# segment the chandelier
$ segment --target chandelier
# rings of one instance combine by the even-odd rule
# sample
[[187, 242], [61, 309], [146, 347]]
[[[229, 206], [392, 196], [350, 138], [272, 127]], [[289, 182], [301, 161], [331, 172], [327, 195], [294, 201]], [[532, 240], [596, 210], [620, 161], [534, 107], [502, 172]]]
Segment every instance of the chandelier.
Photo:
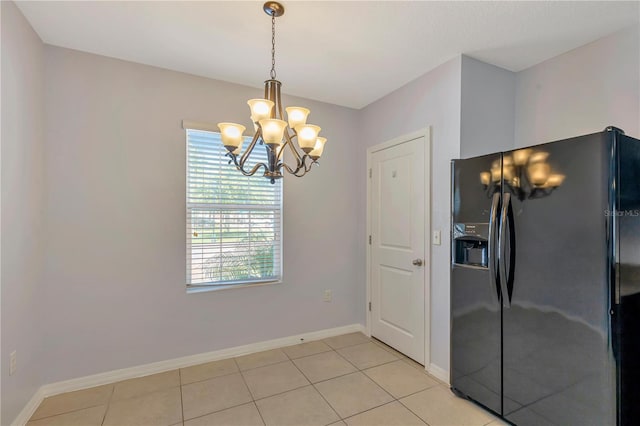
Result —
[[531, 147], [514, 151], [512, 156], [504, 155], [501, 170], [500, 160], [495, 160], [492, 164], [491, 170], [480, 173], [480, 180], [489, 198], [493, 193], [498, 191], [502, 180], [520, 200], [540, 198], [549, 195], [565, 181], [565, 174], [553, 173], [550, 164], [546, 161], [550, 153], [543, 151], [534, 151]]
[[[322, 155], [326, 139], [317, 135], [321, 129], [315, 125], [306, 123], [310, 110], [302, 107], [286, 107], [288, 121], [284, 121], [281, 97], [281, 82], [276, 80], [275, 61], [275, 18], [284, 15], [284, 8], [279, 2], [269, 1], [263, 5], [264, 12], [272, 18], [272, 41], [270, 78], [264, 82], [265, 87], [263, 99], [251, 99], [247, 101], [251, 112], [251, 117], [254, 127], [254, 134], [252, 140], [242, 155], [243, 133], [247, 127], [234, 123], [219, 123], [222, 142], [227, 151], [226, 155], [230, 157], [229, 164], [233, 163], [244, 176], [252, 176], [262, 168], [264, 171], [263, 175], [273, 183], [283, 176], [283, 169], [297, 177], [304, 176]], [[257, 163], [249, 170], [245, 169], [246, 163], [257, 144], [265, 146], [267, 156], [267, 163]], [[284, 162], [284, 152], [288, 148], [295, 161], [295, 165], [289, 165]], [[297, 139], [297, 146], [292, 142]]]

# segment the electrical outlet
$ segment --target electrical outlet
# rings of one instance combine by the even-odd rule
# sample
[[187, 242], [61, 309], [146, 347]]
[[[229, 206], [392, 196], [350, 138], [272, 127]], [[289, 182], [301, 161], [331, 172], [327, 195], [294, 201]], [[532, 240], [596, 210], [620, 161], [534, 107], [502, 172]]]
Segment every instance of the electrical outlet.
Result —
[[434, 230], [433, 233], [432, 241], [433, 245], [441, 245], [441, 232], [438, 230]]
[[16, 372], [17, 366], [17, 354], [15, 350], [14, 351], [10, 353], [10, 363], [9, 374], [12, 375]]
[[330, 289], [326, 289], [324, 292], [324, 295], [323, 300], [326, 302], [331, 302], [332, 298], [332, 292]]

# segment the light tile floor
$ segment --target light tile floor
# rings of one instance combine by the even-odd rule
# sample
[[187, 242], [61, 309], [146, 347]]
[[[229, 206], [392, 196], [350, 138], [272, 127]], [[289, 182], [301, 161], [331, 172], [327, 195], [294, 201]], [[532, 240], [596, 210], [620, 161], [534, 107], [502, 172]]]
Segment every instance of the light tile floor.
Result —
[[382, 343], [357, 332], [330, 338], [185, 368], [46, 398], [33, 415], [27, 426], [122, 426], [145, 425], [153, 426], [272, 425], [384, 425], [476, 426], [504, 424], [490, 414], [470, 403], [454, 396], [444, 384], [425, 373], [423, 367]]

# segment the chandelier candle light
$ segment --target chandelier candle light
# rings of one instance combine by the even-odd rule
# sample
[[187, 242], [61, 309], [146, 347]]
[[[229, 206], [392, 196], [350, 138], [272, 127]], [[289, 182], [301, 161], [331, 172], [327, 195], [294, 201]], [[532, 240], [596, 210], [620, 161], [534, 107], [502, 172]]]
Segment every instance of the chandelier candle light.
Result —
[[[273, 183], [282, 176], [283, 168], [298, 178], [304, 176], [322, 155], [326, 139], [318, 136], [321, 127], [305, 123], [311, 110], [301, 107], [286, 107], [287, 121], [283, 120], [283, 111], [281, 99], [281, 82], [276, 80], [275, 61], [275, 18], [284, 15], [284, 8], [279, 2], [269, 1], [263, 5], [264, 12], [272, 18], [272, 65], [269, 79], [265, 81], [264, 99], [252, 99], [247, 101], [251, 112], [251, 119], [254, 125], [254, 135], [249, 145], [239, 158], [242, 149], [244, 126], [233, 123], [219, 123], [222, 142], [228, 151], [227, 155], [243, 175], [253, 176], [260, 168], [264, 168], [264, 176]], [[268, 163], [256, 163], [250, 171], [243, 167], [257, 143], [264, 146], [267, 151]], [[295, 160], [295, 165], [291, 166], [284, 163], [285, 146], [289, 148]], [[293, 142], [297, 138], [297, 149]]]

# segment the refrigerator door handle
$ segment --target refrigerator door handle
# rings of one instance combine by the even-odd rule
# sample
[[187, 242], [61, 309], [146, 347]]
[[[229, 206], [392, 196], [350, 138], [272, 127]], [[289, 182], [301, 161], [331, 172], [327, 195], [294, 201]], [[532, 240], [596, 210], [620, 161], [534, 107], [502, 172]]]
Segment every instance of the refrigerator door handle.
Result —
[[501, 211], [498, 241], [498, 254], [499, 274], [499, 278], [502, 296], [502, 303], [504, 307], [509, 308], [511, 304], [509, 297], [507, 286], [506, 248], [505, 228], [507, 224], [508, 217], [508, 208], [511, 202], [509, 193], [504, 193], [502, 203], [502, 207]]
[[490, 213], [488, 243], [488, 260], [490, 280], [491, 287], [496, 289], [496, 296], [499, 303], [500, 297], [500, 290], [497, 282], [496, 269], [496, 246], [495, 235], [498, 207], [499, 209], [500, 193], [495, 193], [492, 199], [492, 203]]
[[508, 213], [509, 246], [509, 269], [507, 277], [507, 297], [509, 301], [509, 307], [511, 304], [512, 297], [514, 290], [513, 286], [514, 284], [515, 271], [516, 263], [516, 245], [515, 222], [515, 216], [513, 210], [513, 206], [509, 198]]

